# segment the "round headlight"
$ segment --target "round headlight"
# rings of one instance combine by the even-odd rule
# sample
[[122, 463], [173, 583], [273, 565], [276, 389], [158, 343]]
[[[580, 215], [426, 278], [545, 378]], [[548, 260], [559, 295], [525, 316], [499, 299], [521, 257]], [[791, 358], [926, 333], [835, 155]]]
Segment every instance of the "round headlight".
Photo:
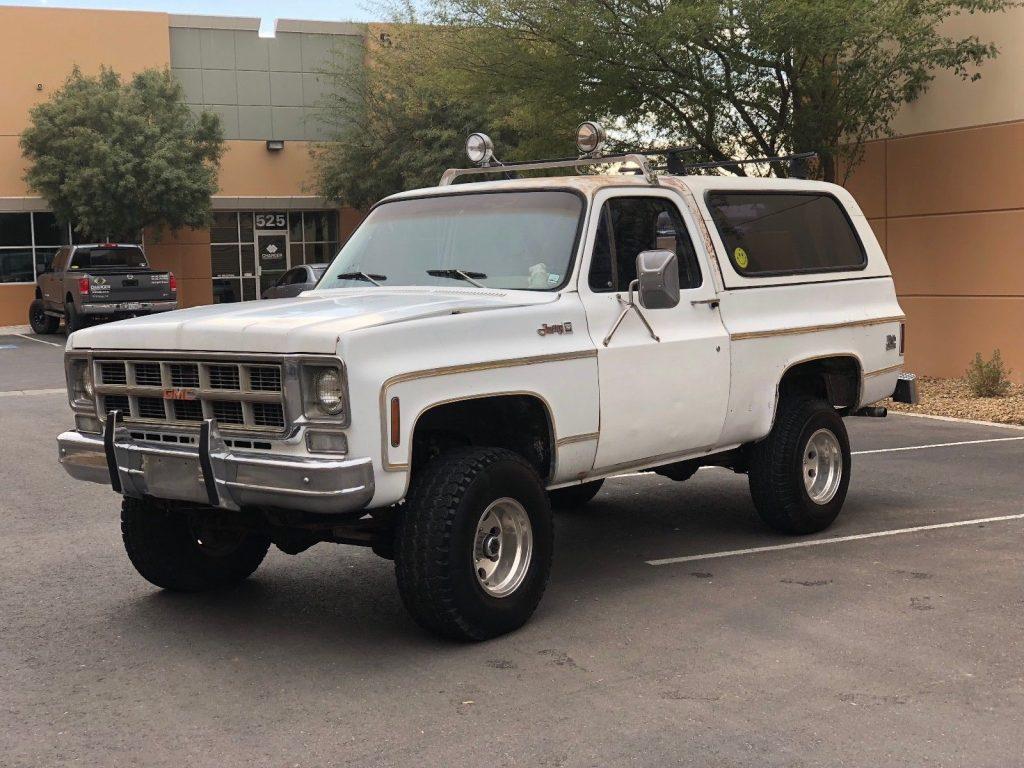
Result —
[[486, 134], [480, 133], [473, 133], [468, 138], [466, 144], [466, 152], [470, 161], [476, 164], [484, 164], [489, 162], [493, 157], [493, 144], [490, 138]]
[[336, 415], [340, 413], [344, 406], [342, 378], [336, 369], [329, 368], [321, 371], [315, 379], [315, 393], [319, 407], [327, 414]]
[[576, 143], [580, 152], [584, 154], [591, 154], [596, 152], [601, 149], [606, 139], [606, 135], [603, 127], [597, 123], [592, 121], [585, 121], [579, 125], [577, 130]]

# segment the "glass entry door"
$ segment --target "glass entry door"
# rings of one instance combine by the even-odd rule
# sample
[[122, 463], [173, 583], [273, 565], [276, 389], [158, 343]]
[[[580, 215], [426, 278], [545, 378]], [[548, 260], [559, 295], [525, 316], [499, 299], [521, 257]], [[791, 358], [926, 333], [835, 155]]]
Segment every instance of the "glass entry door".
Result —
[[256, 235], [257, 255], [257, 270], [259, 278], [259, 293], [261, 298], [265, 290], [274, 285], [289, 268], [288, 252], [287, 231], [258, 231]]

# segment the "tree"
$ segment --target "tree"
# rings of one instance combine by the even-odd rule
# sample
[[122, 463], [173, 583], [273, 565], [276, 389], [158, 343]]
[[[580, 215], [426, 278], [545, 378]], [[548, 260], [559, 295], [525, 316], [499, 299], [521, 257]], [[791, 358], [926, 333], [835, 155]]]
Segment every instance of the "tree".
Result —
[[86, 76], [76, 68], [53, 98], [32, 108], [29, 127], [21, 134], [21, 148], [29, 163], [25, 181], [47, 200], [60, 222], [72, 222], [80, 233], [100, 233], [118, 239], [135, 237], [145, 228], [202, 227], [209, 223], [211, 197], [218, 190], [217, 175], [223, 148], [223, 134], [218, 116], [205, 112], [195, 117], [184, 102], [182, 88], [167, 70], [150, 69], [137, 74], [126, 84], [114, 70], [103, 68], [97, 77]]
[[[435, 185], [446, 167], [467, 165], [464, 143], [468, 134], [483, 130], [493, 138], [499, 159], [506, 160], [567, 153], [577, 121], [575, 115], [559, 111], [559, 99], [533, 103], [501, 81], [483, 81], [470, 70], [450, 67], [449, 56], [468, 40], [463, 31], [410, 24], [396, 24], [380, 39], [370, 38], [366, 59], [354, 65], [344, 53], [337, 54], [325, 74], [331, 86], [319, 107], [319, 116], [331, 126], [332, 140], [318, 145], [313, 150], [317, 190], [320, 195], [361, 209], [394, 192]], [[474, 50], [486, 49], [488, 32], [468, 36]]]
[[[977, 67], [997, 53], [996, 47], [973, 36], [953, 37], [942, 33], [942, 23], [958, 14], [999, 11], [1016, 4], [1015, 0], [594, 0], [568, 3], [557, 0], [435, 0], [433, 20], [473, 34], [489, 30], [491, 45], [453, 62], [495, 75], [538, 98], [575, 89], [575, 109], [618, 124], [627, 138], [645, 137], [696, 148], [693, 158], [719, 160], [815, 150], [820, 158], [816, 173], [830, 181], [840, 180], [861, 160], [865, 141], [891, 133], [888, 125], [902, 104], [914, 100], [926, 90], [937, 69], [951, 70], [964, 79], [978, 79]], [[785, 167], [777, 165], [771, 171], [785, 175]], [[737, 167], [736, 173], [756, 172]]]

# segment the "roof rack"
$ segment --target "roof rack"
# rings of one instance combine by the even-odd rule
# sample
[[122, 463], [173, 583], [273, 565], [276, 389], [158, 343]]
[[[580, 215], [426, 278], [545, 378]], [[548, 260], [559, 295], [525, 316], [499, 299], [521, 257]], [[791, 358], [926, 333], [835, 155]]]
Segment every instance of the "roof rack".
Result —
[[520, 171], [565, 168], [630, 162], [636, 165], [649, 183], [656, 185], [658, 181], [655, 167], [650, 163], [647, 154], [665, 154], [664, 150], [656, 153], [633, 152], [624, 154], [589, 156], [532, 161], [501, 163], [496, 161], [492, 164], [473, 168], [451, 168], [445, 171], [440, 181], [441, 186], [448, 186], [457, 178], [469, 175], [506, 174]]
[[[484, 133], [475, 133], [468, 136], [466, 148], [468, 158], [478, 166], [473, 168], [448, 168], [441, 177], [440, 186], [447, 186], [462, 176], [503, 174], [506, 178], [514, 178], [517, 171], [544, 170], [614, 164], [630, 163], [636, 166], [634, 173], [644, 176], [650, 185], [658, 185], [658, 171], [666, 170], [672, 175], [682, 175], [697, 170], [742, 166], [748, 164], [785, 162], [794, 166], [793, 176], [802, 175], [805, 161], [818, 156], [813, 151], [793, 155], [692, 163], [683, 163], [683, 155], [697, 151], [695, 147], [677, 147], [654, 148], [607, 155], [601, 153], [606, 137], [604, 129], [597, 122], [585, 121], [577, 129], [577, 146], [581, 154], [575, 157], [504, 163], [495, 158], [493, 141]], [[666, 157], [665, 166], [651, 164], [650, 157]]]
[[818, 157], [817, 152], [806, 152], [791, 155], [764, 157], [736, 160], [713, 161], [696, 163], [685, 163], [678, 166], [678, 170], [673, 169], [672, 157], [670, 153], [668, 168], [670, 172], [679, 174], [697, 170], [718, 168], [733, 167], [749, 164], [770, 163], [787, 163], [802, 170], [804, 162]]

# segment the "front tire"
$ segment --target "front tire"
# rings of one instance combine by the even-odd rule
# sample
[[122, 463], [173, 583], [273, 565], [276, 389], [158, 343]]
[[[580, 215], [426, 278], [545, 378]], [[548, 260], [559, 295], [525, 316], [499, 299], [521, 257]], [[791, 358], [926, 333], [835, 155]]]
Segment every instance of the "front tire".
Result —
[[845, 500], [851, 475], [851, 457], [849, 439], [842, 419], [830, 404], [820, 399], [788, 398], [780, 402], [775, 423], [768, 437], [753, 447], [749, 471], [749, 484], [755, 506], [761, 518], [773, 529], [788, 534], [806, 534], [818, 532], [830, 526], [839, 514]]
[[30, 325], [34, 333], [39, 335], [46, 334], [52, 334], [57, 330], [59, 323], [58, 318], [52, 317], [46, 314], [44, 302], [40, 299], [35, 299], [31, 304], [29, 310], [29, 317]]
[[141, 575], [152, 584], [171, 591], [198, 592], [233, 585], [247, 578], [257, 569], [267, 553], [270, 543], [269, 538], [255, 533], [198, 529], [184, 512], [170, 504], [158, 500], [125, 498], [122, 505], [121, 524], [123, 542], [130, 561]]
[[403, 602], [416, 622], [429, 631], [451, 639], [480, 641], [515, 630], [529, 619], [541, 599], [549, 577], [553, 546], [553, 525], [548, 499], [538, 474], [520, 455], [499, 448], [466, 448], [446, 452], [426, 465], [414, 478], [396, 532], [396, 575]]

